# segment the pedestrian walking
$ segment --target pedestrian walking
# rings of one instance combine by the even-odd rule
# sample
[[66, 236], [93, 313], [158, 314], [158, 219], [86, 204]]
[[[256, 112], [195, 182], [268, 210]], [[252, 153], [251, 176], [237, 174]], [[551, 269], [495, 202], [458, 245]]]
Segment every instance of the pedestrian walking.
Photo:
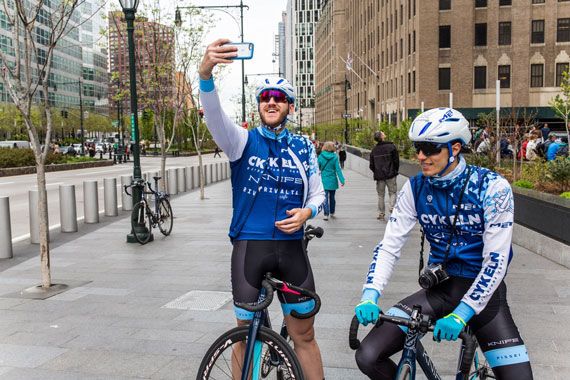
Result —
[[214, 150], [214, 155], [213, 157], [215, 158], [217, 156], [221, 158], [220, 150], [218, 146], [216, 145], [215, 149]]
[[324, 143], [322, 151], [318, 158], [318, 162], [321, 173], [322, 180], [325, 193], [325, 201], [323, 205], [324, 213], [324, 220], [328, 220], [329, 216], [335, 217], [336, 203], [335, 197], [336, 191], [339, 187], [339, 180], [342, 186], [344, 186], [345, 180], [340, 166], [339, 159], [335, 151], [335, 144], [331, 141], [329, 141]]
[[344, 164], [346, 160], [347, 156], [346, 149], [344, 145], [341, 145], [339, 152], [338, 152], [340, 164], [341, 169], [344, 169]]
[[390, 202], [390, 214], [396, 201], [397, 183], [396, 179], [399, 171], [399, 155], [396, 146], [391, 142], [385, 141], [385, 134], [378, 130], [374, 135], [374, 139], [377, 143], [370, 155], [370, 169], [374, 174], [374, 179], [376, 182], [376, 188], [378, 196], [378, 215], [377, 219], [382, 220], [385, 218], [385, 189], [388, 187], [389, 198]]

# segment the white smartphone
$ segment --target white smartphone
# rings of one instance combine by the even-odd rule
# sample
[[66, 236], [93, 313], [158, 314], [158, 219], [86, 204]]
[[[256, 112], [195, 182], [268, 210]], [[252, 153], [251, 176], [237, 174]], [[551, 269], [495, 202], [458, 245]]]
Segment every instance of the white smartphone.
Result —
[[243, 42], [231, 42], [227, 45], [232, 45], [237, 47], [238, 49], [237, 53], [238, 55], [232, 59], [240, 59], [244, 60], [251, 59], [253, 56], [254, 49], [254, 45], [253, 43]]

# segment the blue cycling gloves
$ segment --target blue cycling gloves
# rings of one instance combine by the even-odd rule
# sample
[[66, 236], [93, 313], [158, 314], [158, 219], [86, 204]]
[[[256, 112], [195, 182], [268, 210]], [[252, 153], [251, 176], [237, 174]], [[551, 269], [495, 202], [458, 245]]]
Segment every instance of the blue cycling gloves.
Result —
[[365, 326], [371, 323], [375, 323], [377, 320], [380, 312], [380, 308], [377, 304], [378, 299], [380, 295], [379, 292], [373, 289], [365, 289], [362, 294], [361, 301], [355, 308], [355, 313], [360, 324]]
[[434, 340], [439, 342], [442, 339], [450, 341], [454, 341], [458, 339], [459, 335], [468, 322], [475, 314], [474, 310], [464, 302], [461, 302], [455, 309], [454, 311], [443, 318], [437, 320], [434, 328], [433, 335]]

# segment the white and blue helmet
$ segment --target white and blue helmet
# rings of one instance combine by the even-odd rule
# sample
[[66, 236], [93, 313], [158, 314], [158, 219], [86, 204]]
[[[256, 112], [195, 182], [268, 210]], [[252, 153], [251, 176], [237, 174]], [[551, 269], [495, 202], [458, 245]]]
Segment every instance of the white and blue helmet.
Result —
[[293, 105], [295, 102], [296, 95], [294, 87], [285, 78], [275, 77], [267, 77], [263, 79], [261, 83], [257, 88], [255, 93], [258, 104], [259, 102], [259, 98], [261, 93], [266, 90], [278, 90], [286, 94], [288, 102]]
[[449, 143], [459, 141], [464, 145], [469, 144], [472, 136], [469, 127], [469, 123], [459, 111], [451, 108], [434, 108], [426, 111], [417, 116], [412, 123], [409, 132], [409, 139], [414, 142]]

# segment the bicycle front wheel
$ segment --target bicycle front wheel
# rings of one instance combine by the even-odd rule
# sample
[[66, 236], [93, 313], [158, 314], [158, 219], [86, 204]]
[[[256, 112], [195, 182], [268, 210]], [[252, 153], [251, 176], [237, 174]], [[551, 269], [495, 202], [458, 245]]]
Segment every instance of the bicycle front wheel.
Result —
[[[196, 380], [219, 379], [240, 379], [243, 365], [243, 353], [249, 330], [249, 326], [243, 326], [232, 329], [220, 336], [209, 349], [201, 362]], [[272, 330], [261, 326], [257, 338], [261, 345], [258, 357], [253, 358], [254, 364], [250, 367], [257, 372], [251, 375], [250, 379], [283, 379], [300, 380], [304, 379], [301, 367], [293, 350], [281, 336]], [[261, 363], [270, 356], [276, 360], [269, 363]], [[275, 366], [275, 371], [268, 370], [267, 365]], [[271, 355], [266, 355], [267, 351]]]
[[138, 202], [133, 208], [131, 215], [131, 225], [134, 237], [139, 243], [144, 245], [150, 240], [151, 236], [152, 224], [151, 217], [150, 213], [146, 210], [146, 202]]
[[173, 216], [172, 209], [170, 203], [168, 199], [162, 198], [159, 202], [159, 215], [158, 226], [160, 231], [164, 236], [168, 236], [171, 233], [173, 225]]

